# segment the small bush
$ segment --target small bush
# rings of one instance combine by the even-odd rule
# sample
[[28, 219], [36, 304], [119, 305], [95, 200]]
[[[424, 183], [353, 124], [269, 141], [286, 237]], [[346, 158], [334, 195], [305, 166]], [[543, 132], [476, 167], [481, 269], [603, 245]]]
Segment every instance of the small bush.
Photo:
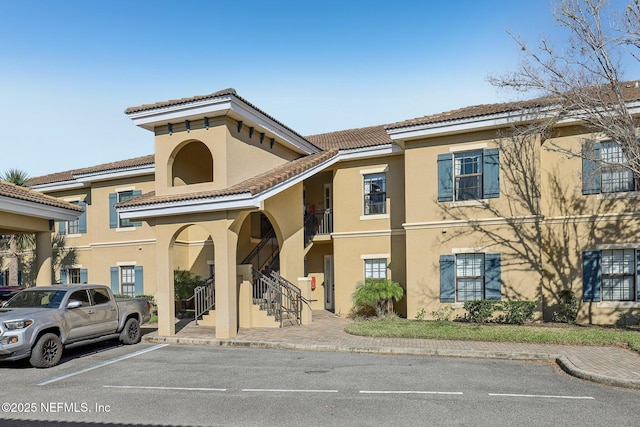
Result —
[[454, 310], [453, 306], [448, 305], [444, 306], [437, 310], [431, 312], [432, 317], [434, 318], [436, 322], [446, 322], [450, 321], [451, 315], [453, 314]]
[[532, 301], [505, 301], [500, 303], [500, 308], [504, 313], [499, 320], [501, 323], [514, 324], [524, 324], [533, 321], [534, 313], [536, 304]]
[[426, 312], [424, 308], [422, 308], [415, 316], [415, 320], [421, 321], [425, 319], [424, 318], [426, 314]]
[[488, 300], [475, 300], [471, 301], [466, 301], [463, 306], [467, 313], [466, 318], [469, 322], [478, 323], [485, 323], [489, 321], [493, 316], [497, 308], [496, 305], [498, 301]]
[[577, 316], [578, 310], [578, 302], [572, 290], [568, 289], [563, 289], [565, 290], [560, 291], [558, 295], [559, 302], [557, 311], [555, 311], [553, 317], [554, 321], [560, 322], [564, 323], [575, 324]]

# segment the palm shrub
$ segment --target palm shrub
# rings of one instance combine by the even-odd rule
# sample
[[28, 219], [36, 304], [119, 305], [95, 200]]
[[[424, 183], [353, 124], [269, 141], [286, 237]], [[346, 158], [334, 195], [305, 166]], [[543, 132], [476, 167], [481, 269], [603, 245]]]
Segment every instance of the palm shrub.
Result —
[[193, 296], [196, 287], [202, 284], [202, 280], [200, 276], [193, 274], [187, 270], [181, 270], [179, 269], [174, 271], [174, 285], [175, 301], [183, 301]]
[[404, 291], [400, 284], [389, 279], [375, 279], [369, 278], [358, 283], [352, 297], [353, 302], [356, 307], [370, 307], [374, 309], [378, 317], [382, 317], [386, 314], [393, 312], [393, 301], [398, 301], [403, 297]]

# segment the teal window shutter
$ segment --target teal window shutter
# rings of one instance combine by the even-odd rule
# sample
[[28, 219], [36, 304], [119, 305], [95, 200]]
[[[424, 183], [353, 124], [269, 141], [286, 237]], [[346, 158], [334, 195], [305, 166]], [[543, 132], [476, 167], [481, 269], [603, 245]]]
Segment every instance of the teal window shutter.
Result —
[[115, 295], [120, 293], [119, 288], [119, 267], [115, 266], [117, 267], [110, 267], [110, 277], [111, 283], [110, 283], [112, 291]]
[[66, 233], [66, 221], [59, 221], [58, 224], [58, 233], [61, 235], [65, 235]]
[[499, 154], [499, 148], [493, 148], [489, 149], [485, 149], [483, 153], [483, 198], [498, 198], [500, 194], [499, 171], [500, 173]]
[[19, 270], [18, 273], [18, 285], [21, 286], [22, 284], [22, 270]]
[[67, 270], [65, 269], [61, 269], [60, 272], [60, 283], [63, 284], [67, 284]]
[[502, 282], [501, 277], [501, 258], [500, 254], [485, 254], [485, 299], [492, 300], [501, 300], [501, 286]]
[[80, 269], [80, 283], [84, 284], [88, 283], [88, 269]]
[[440, 255], [440, 302], [455, 302], [455, 255]]
[[438, 202], [449, 201], [453, 201], [453, 156], [449, 153], [438, 155], [437, 159], [438, 171]]
[[[134, 190], [132, 194], [133, 198], [138, 197], [142, 194], [142, 191], [140, 190]], [[137, 222], [132, 222], [132, 226], [136, 227], [140, 227], [142, 224], [143, 223], [139, 221]]]
[[115, 209], [115, 205], [117, 202], [117, 193], [110, 193], [109, 196], [109, 227], [112, 228], [117, 228], [118, 226], [118, 217], [117, 213]]
[[599, 194], [601, 191], [601, 174], [599, 168], [598, 160], [600, 159], [600, 142], [587, 142], [583, 144], [582, 153], [583, 156], [582, 161], [582, 192], [584, 195], [593, 194]]
[[135, 295], [143, 295], [144, 293], [143, 272], [143, 267], [141, 266], [135, 266], [134, 268], [135, 282]]
[[86, 233], [87, 231], [87, 216], [86, 212], [87, 206], [86, 202], [82, 201], [83, 202], [78, 202], [78, 205], [83, 208], [83, 212], [79, 217], [79, 228], [78, 226], [79, 233]]
[[585, 251], [583, 254], [583, 301], [588, 302], [601, 302], [601, 251]]

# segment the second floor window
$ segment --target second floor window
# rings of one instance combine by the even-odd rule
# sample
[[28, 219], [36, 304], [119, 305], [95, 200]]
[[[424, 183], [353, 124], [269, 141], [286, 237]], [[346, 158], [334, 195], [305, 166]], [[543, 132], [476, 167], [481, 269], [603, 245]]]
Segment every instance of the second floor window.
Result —
[[455, 201], [476, 200], [494, 198], [498, 198], [500, 194], [499, 171], [499, 148], [489, 148], [480, 150], [440, 154], [437, 158], [438, 178], [438, 202]]
[[364, 175], [364, 215], [379, 214], [386, 214], [386, 173], [377, 173], [375, 174], [370, 174]]
[[582, 194], [618, 193], [636, 191], [639, 189], [637, 178], [631, 170], [626, 167], [628, 159], [620, 145], [614, 141], [608, 141], [600, 142], [588, 141], [583, 145], [582, 176]]
[[635, 181], [632, 171], [622, 165], [627, 162], [627, 157], [623, 152], [619, 144], [611, 141], [601, 143], [601, 158], [603, 163], [601, 175], [601, 184], [603, 192], [626, 192], [635, 190]]
[[483, 196], [482, 174], [483, 154], [481, 150], [472, 152], [456, 153], [454, 157], [455, 200], [468, 200], [481, 199]]
[[125, 202], [141, 195], [143, 193], [139, 190], [127, 190], [109, 194], [109, 224], [110, 228], [125, 228], [141, 226], [141, 222], [133, 221], [129, 219], [121, 218], [115, 208], [115, 204]]

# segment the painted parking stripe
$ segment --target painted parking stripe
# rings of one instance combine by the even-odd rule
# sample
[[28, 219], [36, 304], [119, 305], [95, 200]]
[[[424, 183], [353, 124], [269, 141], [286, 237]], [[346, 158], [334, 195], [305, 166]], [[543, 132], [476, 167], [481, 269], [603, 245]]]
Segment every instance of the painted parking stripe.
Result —
[[159, 349], [168, 345], [169, 344], [160, 344], [148, 348], [124, 355], [113, 359], [107, 360], [91, 366], [72, 372], [47, 379], [40, 382], [36, 383], [36, 385], [41, 386], [49, 384], [94, 370], [99, 368], [105, 366], [125, 360], [131, 358]]
[[552, 395], [543, 395], [521, 394], [507, 394], [489, 393], [488, 396], [509, 397], [513, 397], [536, 398], [541, 398], [564, 399], [576, 399], [591, 400], [595, 400], [595, 398], [590, 396], [574, 396]]
[[338, 393], [338, 390], [322, 390], [300, 389], [242, 389], [241, 392], [271, 392], [294, 393]]
[[103, 385], [104, 388], [127, 389], [134, 389], [157, 390], [180, 391], [215, 391], [224, 392], [228, 389], [218, 388], [201, 388], [193, 387], [195, 388], [183, 387], [173, 387], [151, 386], [125, 386], [107, 385]]
[[411, 390], [405, 391], [378, 391], [362, 390], [358, 393], [365, 394], [423, 394], [446, 395], [463, 395], [463, 392], [453, 392], [431, 391], [409, 391]]

